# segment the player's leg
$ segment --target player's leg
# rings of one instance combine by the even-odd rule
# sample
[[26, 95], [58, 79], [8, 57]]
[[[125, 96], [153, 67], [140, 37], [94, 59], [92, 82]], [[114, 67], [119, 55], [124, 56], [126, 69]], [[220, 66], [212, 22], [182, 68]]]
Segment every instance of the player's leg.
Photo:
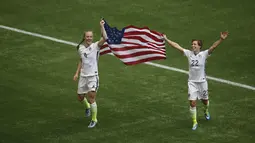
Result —
[[85, 107], [85, 116], [88, 117], [91, 115], [90, 106], [90, 105], [86, 98], [85, 94], [78, 94], [78, 99]]
[[[197, 113], [196, 104], [196, 100], [189, 100], [190, 104], [190, 114], [192, 121], [192, 130], [196, 130], [197, 126], [198, 126], [197, 119]], [[191, 95], [194, 96], [194, 93]]]
[[98, 122], [97, 117], [97, 104], [95, 99], [96, 97], [96, 92], [94, 91], [90, 91], [88, 94], [89, 101], [91, 106], [92, 118], [90, 123], [88, 127], [91, 128], [95, 127], [95, 126], [97, 123]]
[[202, 99], [202, 101], [204, 105], [204, 115], [206, 120], [210, 120], [211, 117], [209, 111], [209, 100], [206, 100]]
[[198, 90], [196, 84], [192, 82], [188, 82], [188, 89], [189, 87], [188, 92], [189, 92], [188, 97], [189, 95], [188, 99], [190, 103], [190, 113], [192, 120], [193, 125], [192, 126], [192, 130], [196, 130], [197, 126], [198, 126], [197, 119], [197, 112], [196, 105], [196, 101], [198, 97]]
[[97, 110], [96, 95], [99, 85], [99, 80], [98, 76], [92, 76], [94, 77], [90, 77], [88, 85], [89, 89], [88, 96], [89, 102], [91, 106], [92, 118], [92, 119], [88, 127], [91, 128], [95, 127], [95, 126], [97, 123], [98, 122], [97, 117]]
[[205, 82], [203, 82], [199, 84], [200, 91], [199, 100], [200, 98], [203, 103], [204, 105], [204, 113], [206, 120], [210, 120], [209, 105], [209, 100], [208, 89], [208, 85], [207, 81]]
[[78, 87], [77, 93], [78, 95], [78, 99], [85, 107], [85, 116], [88, 117], [89, 117], [91, 113], [90, 112], [90, 105], [87, 100], [85, 95], [87, 95], [85, 94], [89, 91], [88, 90], [86, 86], [86, 79], [85, 77], [81, 77], [79, 78]]

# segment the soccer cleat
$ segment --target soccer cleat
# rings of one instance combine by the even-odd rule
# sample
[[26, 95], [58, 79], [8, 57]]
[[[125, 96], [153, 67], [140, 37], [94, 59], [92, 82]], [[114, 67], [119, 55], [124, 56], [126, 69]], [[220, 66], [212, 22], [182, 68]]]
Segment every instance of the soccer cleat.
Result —
[[96, 126], [97, 122], [98, 121], [94, 121], [92, 120], [89, 125], [88, 128], [94, 128]]
[[210, 120], [210, 113], [209, 112], [205, 112], [204, 115], [206, 120]]
[[196, 123], [193, 123], [193, 125], [192, 130], [196, 130], [198, 125], [197, 121]]
[[90, 108], [86, 108], [88, 109], [85, 109], [85, 116], [88, 117], [92, 114], [91, 113]]

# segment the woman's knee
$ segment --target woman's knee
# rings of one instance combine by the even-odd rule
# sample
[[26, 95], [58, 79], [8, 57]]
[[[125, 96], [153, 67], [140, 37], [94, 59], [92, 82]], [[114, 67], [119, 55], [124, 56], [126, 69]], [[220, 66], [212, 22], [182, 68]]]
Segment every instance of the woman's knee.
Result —
[[190, 106], [192, 107], [196, 107], [196, 101], [194, 100], [190, 100]]
[[79, 95], [77, 96], [79, 101], [83, 101], [85, 96], [86, 95], [81, 94], [77, 94]]
[[92, 91], [88, 93], [88, 95], [90, 103], [94, 103], [95, 101], [96, 96], [96, 92], [94, 91]]

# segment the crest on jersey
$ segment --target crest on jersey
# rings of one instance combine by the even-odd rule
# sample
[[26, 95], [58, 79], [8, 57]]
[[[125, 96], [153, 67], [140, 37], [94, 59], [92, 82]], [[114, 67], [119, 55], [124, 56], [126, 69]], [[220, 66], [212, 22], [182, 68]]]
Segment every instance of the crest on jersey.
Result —
[[87, 54], [85, 53], [84, 52], [84, 57], [87, 58]]

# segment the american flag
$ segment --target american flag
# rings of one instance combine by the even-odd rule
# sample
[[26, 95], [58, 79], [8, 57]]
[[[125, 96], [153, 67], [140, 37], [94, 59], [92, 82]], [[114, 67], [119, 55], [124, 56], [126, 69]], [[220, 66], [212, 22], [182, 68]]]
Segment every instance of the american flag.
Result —
[[160, 33], [155, 31], [150, 30], [148, 27], [139, 28], [131, 25], [123, 28], [120, 32], [116, 27], [112, 28], [108, 25], [106, 21], [105, 20], [104, 28], [105, 26], [106, 33], [108, 37], [107, 42], [102, 46], [100, 51], [100, 55], [103, 55], [108, 53], [112, 53], [121, 60], [124, 64], [129, 65], [133, 65], [137, 64], [154, 60], [166, 59], [165, 41], [163, 39], [163, 34]]

